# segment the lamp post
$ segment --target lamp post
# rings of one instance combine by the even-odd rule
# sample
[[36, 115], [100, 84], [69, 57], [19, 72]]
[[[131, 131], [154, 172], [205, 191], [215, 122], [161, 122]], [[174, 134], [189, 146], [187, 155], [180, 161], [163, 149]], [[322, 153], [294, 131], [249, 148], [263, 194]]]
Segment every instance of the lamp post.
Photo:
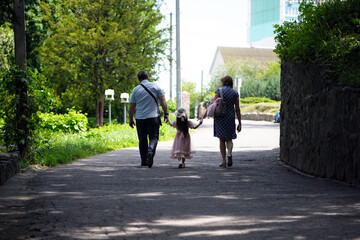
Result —
[[114, 90], [112, 89], [109, 89], [105, 90], [105, 100], [109, 100], [109, 126], [111, 123], [111, 101], [114, 100]]
[[124, 119], [124, 125], [126, 122], [126, 105], [129, 101], [129, 94], [127, 93], [121, 93], [120, 97], [121, 99], [121, 103], [125, 104], [124, 105], [124, 115], [123, 113]]

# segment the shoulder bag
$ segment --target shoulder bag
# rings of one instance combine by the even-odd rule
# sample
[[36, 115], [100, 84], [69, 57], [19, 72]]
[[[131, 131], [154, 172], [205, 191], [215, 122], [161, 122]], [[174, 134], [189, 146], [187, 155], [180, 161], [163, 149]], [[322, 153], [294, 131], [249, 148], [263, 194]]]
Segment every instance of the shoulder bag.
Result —
[[224, 100], [223, 95], [222, 88], [218, 89], [220, 90], [220, 100], [219, 100], [214, 112], [214, 117], [223, 117], [227, 114], [226, 103]]
[[159, 108], [158, 102], [156, 98], [152, 92], [142, 84], [140, 84], [152, 97], [155, 101], [157, 106], [157, 109], [159, 116], [158, 115], [160, 126], [162, 125], [161, 120]]

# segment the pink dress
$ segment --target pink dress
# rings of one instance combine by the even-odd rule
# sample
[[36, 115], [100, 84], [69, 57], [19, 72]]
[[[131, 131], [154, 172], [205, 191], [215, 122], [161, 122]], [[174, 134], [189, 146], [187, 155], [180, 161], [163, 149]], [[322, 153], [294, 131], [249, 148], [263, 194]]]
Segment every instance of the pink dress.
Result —
[[[192, 149], [190, 134], [189, 134], [185, 137], [183, 133], [183, 132], [178, 130], [177, 132], [174, 140], [170, 158], [176, 159], [179, 158], [183, 158], [188, 159], [192, 158], [192, 154], [196, 152]], [[188, 127], [192, 129], [196, 126], [192, 121], [188, 121]], [[173, 127], [176, 128], [176, 121], [173, 122], [169, 124]]]

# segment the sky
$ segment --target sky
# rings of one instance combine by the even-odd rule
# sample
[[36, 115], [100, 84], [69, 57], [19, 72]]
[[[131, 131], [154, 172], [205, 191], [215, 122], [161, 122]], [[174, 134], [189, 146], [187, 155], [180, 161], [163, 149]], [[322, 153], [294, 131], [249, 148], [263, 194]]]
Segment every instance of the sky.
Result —
[[[248, 0], [180, 0], [180, 45], [181, 79], [184, 81], [196, 82], [198, 91], [201, 89], [201, 76], [203, 70], [203, 80], [205, 87], [210, 80], [209, 71], [218, 46], [229, 47], [248, 47], [247, 38], [248, 40], [247, 26], [249, 23]], [[173, 33], [173, 59], [176, 59], [175, 41], [176, 37], [176, 0], [164, 0], [162, 11], [166, 18], [163, 23], [168, 27], [170, 24], [170, 13], [172, 13]], [[170, 93], [170, 79], [169, 62], [164, 62], [167, 66], [160, 71], [158, 83], [166, 93], [166, 99], [169, 99]], [[176, 95], [176, 64], [174, 60], [173, 65], [173, 99]]]

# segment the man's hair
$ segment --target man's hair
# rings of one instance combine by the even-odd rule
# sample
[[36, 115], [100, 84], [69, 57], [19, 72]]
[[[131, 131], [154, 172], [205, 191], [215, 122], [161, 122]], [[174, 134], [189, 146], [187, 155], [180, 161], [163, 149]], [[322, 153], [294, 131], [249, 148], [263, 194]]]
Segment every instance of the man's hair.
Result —
[[143, 71], [139, 71], [137, 75], [139, 81], [141, 81], [147, 79], [148, 79], [148, 73], [146, 71], [142, 70]]

